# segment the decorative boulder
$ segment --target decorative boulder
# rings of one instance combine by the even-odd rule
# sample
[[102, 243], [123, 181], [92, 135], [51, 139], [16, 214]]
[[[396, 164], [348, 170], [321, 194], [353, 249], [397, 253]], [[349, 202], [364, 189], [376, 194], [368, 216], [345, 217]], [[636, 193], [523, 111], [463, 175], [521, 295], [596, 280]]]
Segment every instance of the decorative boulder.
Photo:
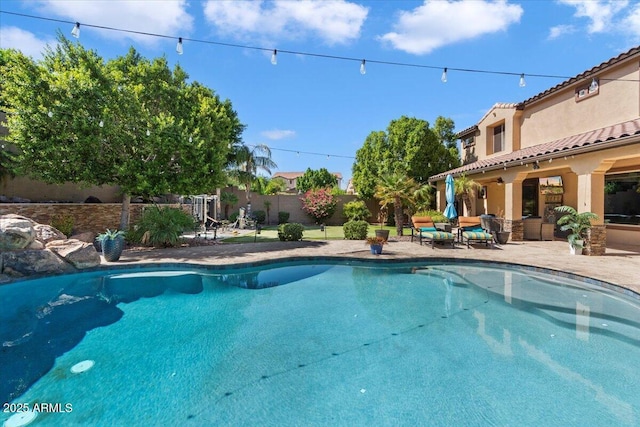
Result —
[[[76, 234], [68, 238], [71, 240], [75, 239], [84, 242], [93, 244], [95, 240], [96, 234], [92, 232], [86, 232], [82, 233]], [[62, 237], [63, 241], [66, 237]]]
[[19, 277], [47, 273], [60, 273], [74, 271], [73, 267], [51, 251], [46, 250], [26, 250], [7, 252], [3, 254], [3, 273], [10, 276]]
[[41, 224], [36, 224], [33, 226], [36, 233], [36, 239], [46, 244], [47, 243], [54, 240], [65, 240], [67, 237], [61, 232], [55, 228], [49, 225]]
[[75, 267], [79, 269], [94, 267], [100, 264], [101, 260], [99, 255], [92, 244], [73, 239], [69, 239], [65, 240], [58, 240], [50, 242], [46, 245], [46, 248], [73, 265]]
[[26, 248], [36, 239], [36, 234], [33, 226], [34, 222], [28, 218], [17, 215], [10, 214], [0, 216], [0, 251], [6, 251], [17, 250]]

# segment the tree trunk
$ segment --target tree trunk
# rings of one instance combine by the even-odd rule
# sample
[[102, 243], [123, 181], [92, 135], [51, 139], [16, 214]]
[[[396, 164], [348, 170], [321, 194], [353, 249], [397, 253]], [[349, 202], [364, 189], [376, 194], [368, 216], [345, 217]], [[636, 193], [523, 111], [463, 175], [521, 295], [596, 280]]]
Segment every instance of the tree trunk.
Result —
[[123, 194], [121, 214], [120, 223], [119, 229], [125, 231], [128, 229], [130, 212], [130, 208], [131, 196], [127, 194]]
[[399, 236], [403, 236], [403, 218], [402, 203], [400, 199], [396, 197], [394, 204], [394, 215], [396, 226], [397, 235]]
[[472, 207], [471, 198], [469, 195], [465, 194], [462, 195], [463, 203], [467, 211], [466, 214], [468, 216], [472, 216]]

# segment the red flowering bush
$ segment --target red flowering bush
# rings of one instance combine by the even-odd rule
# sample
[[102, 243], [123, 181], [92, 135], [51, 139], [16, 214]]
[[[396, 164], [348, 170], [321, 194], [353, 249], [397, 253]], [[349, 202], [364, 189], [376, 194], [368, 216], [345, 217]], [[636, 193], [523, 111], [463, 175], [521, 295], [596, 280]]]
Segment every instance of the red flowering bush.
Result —
[[337, 200], [335, 196], [331, 194], [331, 189], [312, 189], [307, 191], [301, 199], [302, 203], [302, 209], [310, 216], [315, 219], [316, 223], [321, 223], [332, 216], [335, 213], [337, 205]]

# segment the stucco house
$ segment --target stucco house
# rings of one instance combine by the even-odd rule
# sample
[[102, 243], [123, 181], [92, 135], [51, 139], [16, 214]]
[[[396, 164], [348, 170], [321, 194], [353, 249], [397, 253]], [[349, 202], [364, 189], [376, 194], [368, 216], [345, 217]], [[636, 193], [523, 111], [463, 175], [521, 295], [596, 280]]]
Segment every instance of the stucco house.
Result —
[[[278, 172], [273, 175], [272, 174], [272, 178], [280, 178], [284, 180], [286, 185], [286, 191], [295, 191], [296, 187], [297, 178], [303, 176], [305, 172]], [[342, 182], [342, 174], [338, 172], [331, 172], [337, 179], [337, 183], [339, 188], [341, 188]]]
[[[504, 213], [505, 223], [511, 227], [511, 240], [523, 240], [524, 222], [531, 216], [542, 218], [543, 223], [555, 224], [554, 207], [562, 204], [572, 206], [580, 212], [595, 212], [599, 217], [592, 229], [587, 254], [603, 255], [607, 244], [640, 245], [640, 45], [520, 103], [496, 104], [473, 126], [459, 132], [463, 162], [462, 166], [431, 177], [430, 182], [436, 185], [438, 209], [443, 210], [446, 205], [444, 192], [447, 173], [456, 176], [465, 174], [483, 186], [475, 199], [470, 215]], [[558, 225], [548, 225], [552, 232], [559, 236]]]

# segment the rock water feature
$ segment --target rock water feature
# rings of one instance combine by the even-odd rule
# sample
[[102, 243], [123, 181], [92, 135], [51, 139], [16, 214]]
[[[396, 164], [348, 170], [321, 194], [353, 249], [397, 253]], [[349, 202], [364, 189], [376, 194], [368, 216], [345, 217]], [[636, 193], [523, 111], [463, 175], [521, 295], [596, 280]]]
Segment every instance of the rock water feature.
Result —
[[102, 261], [92, 242], [94, 237], [90, 232], [68, 238], [52, 226], [38, 223], [28, 218], [14, 214], [0, 215], [0, 282], [27, 276], [54, 273], [72, 272], [83, 269], [97, 266]]

